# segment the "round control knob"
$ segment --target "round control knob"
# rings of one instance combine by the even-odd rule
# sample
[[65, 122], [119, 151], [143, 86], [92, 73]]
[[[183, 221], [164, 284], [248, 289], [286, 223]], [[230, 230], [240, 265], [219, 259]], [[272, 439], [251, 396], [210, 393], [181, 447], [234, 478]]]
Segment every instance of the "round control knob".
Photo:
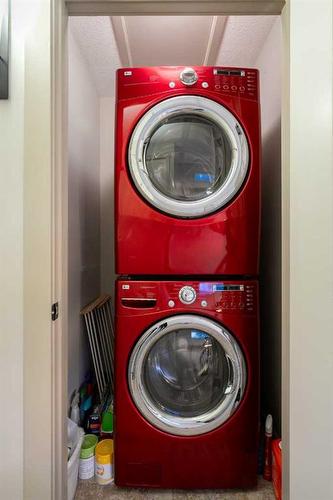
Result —
[[184, 304], [192, 304], [196, 299], [196, 293], [193, 287], [188, 286], [184, 286], [179, 292], [179, 297], [180, 301]]
[[187, 67], [180, 73], [180, 78], [181, 82], [185, 85], [190, 86], [194, 84], [198, 81], [198, 76], [196, 72], [193, 68]]
[[169, 300], [168, 305], [171, 309], [172, 308], [175, 306], [175, 302], [173, 300]]

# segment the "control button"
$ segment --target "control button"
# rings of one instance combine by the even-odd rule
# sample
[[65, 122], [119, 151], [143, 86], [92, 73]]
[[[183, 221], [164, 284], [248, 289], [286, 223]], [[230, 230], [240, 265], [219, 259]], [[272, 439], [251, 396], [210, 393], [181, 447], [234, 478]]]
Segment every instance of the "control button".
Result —
[[168, 305], [171, 309], [172, 308], [175, 306], [175, 302], [173, 300], [169, 300]]
[[202, 82], [202, 87], [206, 89], [206, 88], [210, 87], [209, 86], [208, 82]]
[[179, 297], [180, 301], [184, 304], [192, 304], [196, 299], [196, 293], [193, 287], [188, 286], [184, 286], [179, 292]]
[[208, 305], [206, 300], [202, 300], [201, 302], [201, 306], [203, 307], [207, 307], [207, 305]]
[[187, 67], [180, 73], [180, 79], [183, 84], [189, 86], [194, 85], [198, 80], [198, 76], [196, 72], [193, 68]]
[[173, 87], [174, 89], [176, 85], [175, 82], [171, 81], [170, 83], [169, 81], [169, 87], [173, 89]]
[[215, 87], [215, 89], [219, 90], [221, 87], [219, 84], [216, 84]]
[[231, 90], [236, 91], [237, 90], [237, 86], [233, 85], [231, 86]]
[[223, 89], [225, 90], [229, 90], [229, 85], [223, 85]]
[[246, 90], [244, 86], [240, 86], [239, 89], [242, 93], [243, 92]]

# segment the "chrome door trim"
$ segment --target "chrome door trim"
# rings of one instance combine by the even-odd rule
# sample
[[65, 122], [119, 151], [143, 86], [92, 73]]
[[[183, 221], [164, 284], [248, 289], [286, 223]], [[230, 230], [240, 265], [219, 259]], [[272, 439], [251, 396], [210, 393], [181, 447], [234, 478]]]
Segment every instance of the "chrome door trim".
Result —
[[[183, 218], [196, 218], [206, 216], [218, 210], [228, 203], [240, 189], [247, 174], [249, 161], [249, 150], [247, 140], [242, 127], [233, 114], [221, 105], [210, 99], [198, 96], [187, 95], [169, 98], [152, 107], [138, 122], [131, 137], [128, 154], [129, 169], [134, 182], [138, 190], [147, 201], [166, 214]], [[231, 167], [228, 176], [220, 188], [212, 194], [204, 199], [186, 202], [172, 199], [164, 195], [154, 186], [149, 177], [145, 160], [145, 148], [147, 140], [161, 121], [161, 120], [184, 113], [198, 115], [211, 120], [224, 130], [230, 142], [232, 153]]]
[[[184, 315], [172, 316], [161, 320], [148, 329], [140, 338], [133, 349], [129, 362], [128, 373], [128, 380], [130, 392], [134, 403], [140, 412], [151, 424], [167, 433], [184, 436], [199, 435], [210, 431], [222, 425], [235, 411], [244, 394], [247, 376], [244, 356], [234, 337], [223, 327], [214, 321], [205, 317], [188, 314]], [[196, 417], [181, 417], [172, 415], [157, 408], [147, 392], [143, 378], [143, 368], [146, 357], [151, 348], [160, 338], [176, 329], [184, 329], [199, 329], [212, 336], [219, 342], [227, 356], [228, 361], [232, 366], [234, 375], [233, 380], [229, 380], [229, 384], [225, 392], [225, 397], [219, 405], [208, 412]]]

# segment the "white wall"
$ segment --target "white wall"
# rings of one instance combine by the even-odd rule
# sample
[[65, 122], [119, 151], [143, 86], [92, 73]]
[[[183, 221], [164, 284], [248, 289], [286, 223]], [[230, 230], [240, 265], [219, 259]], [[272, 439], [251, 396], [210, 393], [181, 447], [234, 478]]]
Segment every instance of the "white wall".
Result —
[[284, 37], [287, 42], [290, 37], [290, 44], [285, 45], [284, 62], [284, 96], [283, 123], [284, 155], [282, 178], [283, 212], [282, 227], [283, 243], [283, 353], [285, 389], [283, 393], [283, 427], [285, 439], [284, 452], [284, 498], [294, 500], [327, 500], [333, 498], [333, 414], [332, 391], [333, 369], [333, 145], [332, 117], [333, 105], [332, 93], [333, 89], [332, 59], [333, 9], [331, 0], [300, 0], [288, 2], [283, 14]]
[[53, 416], [51, 409], [51, 377], [53, 368], [51, 362], [51, 287], [52, 264], [51, 241], [52, 226], [51, 209], [51, 173], [52, 169], [51, 136], [51, 66], [50, 62], [51, 16], [50, 0], [12, 0], [10, 30], [10, 96], [8, 101], [0, 101], [0, 224], [1, 230], [0, 249], [0, 371], [1, 381], [0, 396], [2, 404], [1, 421], [4, 430], [0, 447], [0, 468], [1, 498], [16, 500], [35, 498], [50, 498], [51, 484], [51, 429]]
[[75, 40], [70, 28], [71, 22], [69, 22], [69, 93], [68, 97], [69, 107], [68, 139], [69, 151], [69, 258], [68, 264], [69, 286], [69, 302], [68, 307], [69, 329], [69, 343], [68, 347], [69, 361], [68, 394], [70, 398], [74, 389], [79, 387], [90, 365], [90, 355], [86, 332], [80, 314], [81, 308], [98, 296], [100, 292], [100, 181], [99, 150], [100, 146], [99, 97], [86, 62]]
[[262, 368], [261, 391], [262, 397], [261, 406], [264, 413], [272, 413], [274, 420], [274, 429], [280, 436], [281, 428], [281, 281], [281, 77], [281, 57], [282, 43], [281, 20], [277, 18], [263, 44], [254, 66], [260, 71], [261, 101], [262, 151], [262, 225], [260, 271], [261, 299], [261, 364]]
[[20, 500], [23, 496], [23, 176], [24, 132], [24, 25], [25, 17], [22, 11], [22, 2], [13, 0], [11, 8], [11, 31], [10, 97], [8, 101], [0, 101], [0, 183], [2, 187], [0, 195], [0, 225], [1, 229], [0, 252], [0, 371], [1, 426], [3, 430], [0, 448], [0, 471], [1, 497], [10, 500]]
[[114, 306], [114, 283], [115, 277], [114, 254], [114, 129], [115, 107], [115, 97], [105, 97], [100, 99], [100, 185], [101, 219], [101, 288], [103, 292], [112, 294], [112, 303]]

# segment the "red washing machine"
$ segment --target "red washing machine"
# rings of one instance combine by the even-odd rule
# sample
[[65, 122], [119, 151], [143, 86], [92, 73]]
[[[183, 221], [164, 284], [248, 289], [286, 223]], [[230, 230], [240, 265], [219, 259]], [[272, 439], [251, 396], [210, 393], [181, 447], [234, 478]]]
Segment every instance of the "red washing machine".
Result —
[[258, 275], [260, 216], [260, 126], [259, 81], [258, 70], [212, 67], [152, 67], [148, 68], [131, 68], [118, 70], [117, 77], [115, 184], [116, 197], [116, 273], [123, 275], [243, 275], [254, 276]]
[[258, 281], [152, 281], [118, 280], [117, 287], [115, 392], [115, 483], [120, 486], [169, 488], [251, 488], [257, 484], [257, 456], [259, 413], [259, 354]]

